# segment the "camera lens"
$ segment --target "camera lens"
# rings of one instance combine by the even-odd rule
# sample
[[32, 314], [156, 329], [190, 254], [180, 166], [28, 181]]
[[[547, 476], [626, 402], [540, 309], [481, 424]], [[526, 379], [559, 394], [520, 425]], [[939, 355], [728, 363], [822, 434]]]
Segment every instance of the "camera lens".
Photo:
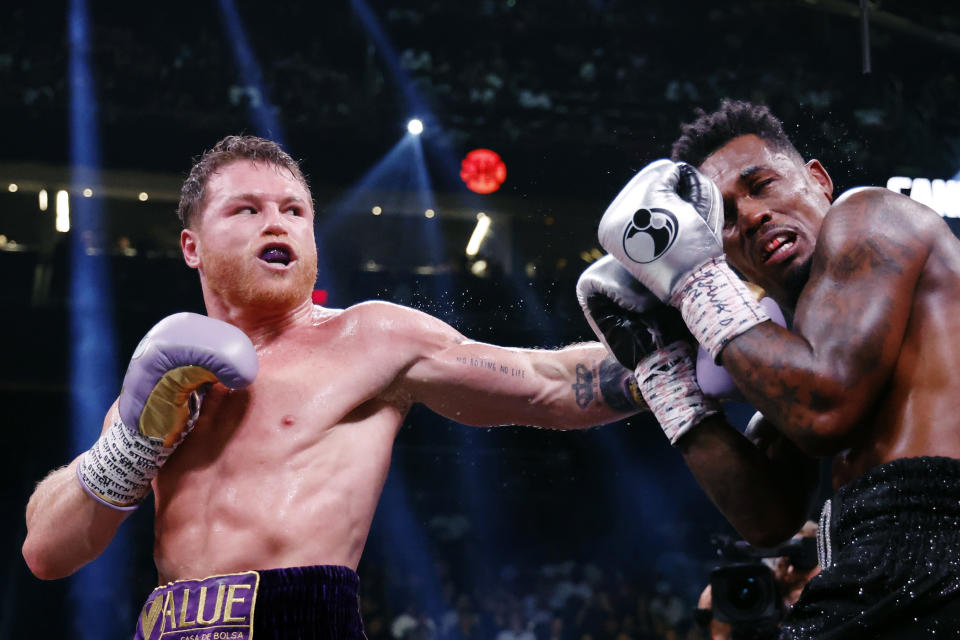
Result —
[[756, 623], [761, 621], [779, 619], [779, 604], [772, 571], [760, 562], [732, 564], [715, 569], [711, 575], [711, 585], [714, 596], [713, 603], [714, 613], [719, 621], [734, 623], [745, 622]]
[[755, 576], [749, 576], [739, 582], [730, 583], [729, 601], [736, 607], [743, 610], [753, 610], [764, 598], [766, 592]]

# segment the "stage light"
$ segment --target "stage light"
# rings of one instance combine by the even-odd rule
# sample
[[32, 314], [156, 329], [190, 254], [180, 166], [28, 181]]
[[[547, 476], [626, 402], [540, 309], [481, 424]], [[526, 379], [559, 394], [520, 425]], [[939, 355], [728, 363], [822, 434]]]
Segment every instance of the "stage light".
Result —
[[148, 200], [149, 196], [147, 192], [140, 192], [138, 195], [138, 200], [142, 202], [146, 202]]
[[67, 233], [70, 229], [69, 193], [65, 190], [59, 190], [56, 195], [56, 212], [55, 227], [58, 232]]
[[412, 119], [407, 123], [407, 128], [408, 132], [412, 135], [420, 135], [423, 131], [424, 127], [422, 121], [418, 119]]
[[467, 154], [461, 162], [460, 177], [471, 191], [481, 194], [488, 194], [497, 190], [505, 180], [507, 175], [506, 166], [497, 153], [488, 149], [475, 149]]
[[48, 193], [46, 189], [41, 189], [38, 193], [38, 204], [40, 211], [47, 211], [48, 207]]
[[8, 191], [12, 193], [14, 193], [18, 191], [18, 185], [14, 183], [10, 183], [8, 186]]
[[477, 276], [481, 276], [485, 274], [488, 265], [485, 260], [477, 260], [471, 264], [470, 269], [473, 274]]
[[481, 211], [477, 216], [477, 224], [470, 238], [465, 251], [467, 256], [476, 256], [480, 247], [488, 232], [492, 220]]
[[382, 214], [382, 208], [379, 206], [374, 206], [371, 211], [373, 215], [378, 216]]
[[91, 198], [93, 195], [93, 190], [89, 188], [84, 188], [82, 192], [83, 196], [87, 198]]
[[436, 213], [433, 209], [426, 209], [424, 213], [425, 217], [429, 219], [435, 217]]

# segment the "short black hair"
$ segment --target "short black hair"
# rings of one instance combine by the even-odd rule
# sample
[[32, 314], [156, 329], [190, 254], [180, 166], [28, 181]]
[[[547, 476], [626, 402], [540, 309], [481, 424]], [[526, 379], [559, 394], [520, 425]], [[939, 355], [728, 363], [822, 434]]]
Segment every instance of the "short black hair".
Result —
[[782, 122], [765, 105], [727, 99], [723, 99], [718, 109], [709, 113], [699, 108], [695, 111], [697, 118], [692, 122], [681, 125], [681, 136], [672, 144], [671, 159], [675, 161], [683, 161], [696, 167], [700, 166], [708, 156], [731, 140], [740, 136], [753, 134], [765, 140], [772, 148], [789, 153], [802, 161], [802, 157], [784, 131]]

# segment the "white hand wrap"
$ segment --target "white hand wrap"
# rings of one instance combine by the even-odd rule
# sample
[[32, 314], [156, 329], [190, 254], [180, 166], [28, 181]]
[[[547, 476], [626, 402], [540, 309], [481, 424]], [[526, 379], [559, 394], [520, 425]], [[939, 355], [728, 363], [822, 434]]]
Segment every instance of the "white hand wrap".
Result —
[[151, 482], [160, 467], [175, 447], [164, 447], [162, 439], [146, 437], [125, 427], [116, 417], [114, 422], [80, 461], [77, 471], [82, 486], [96, 498], [122, 510], [134, 510], [138, 504], [151, 490]]
[[687, 326], [700, 345], [704, 347], [716, 363], [727, 342], [758, 324], [771, 319], [742, 280], [729, 268], [723, 255], [710, 259], [695, 269], [683, 282], [668, 303], [679, 308]]
[[720, 411], [718, 402], [705, 396], [697, 383], [694, 347], [687, 342], [674, 342], [650, 355], [640, 362], [635, 373], [642, 395], [673, 446], [681, 437], [705, 418]]
[[117, 414], [110, 426], [81, 459], [77, 467], [77, 474], [81, 485], [92, 497], [118, 510], [134, 510], [151, 491], [151, 482], [167, 459], [190, 431], [198, 418], [200, 401], [191, 398], [191, 415], [184, 431], [171, 446], [166, 447], [162, 438], [149, 437], [126, 427]]

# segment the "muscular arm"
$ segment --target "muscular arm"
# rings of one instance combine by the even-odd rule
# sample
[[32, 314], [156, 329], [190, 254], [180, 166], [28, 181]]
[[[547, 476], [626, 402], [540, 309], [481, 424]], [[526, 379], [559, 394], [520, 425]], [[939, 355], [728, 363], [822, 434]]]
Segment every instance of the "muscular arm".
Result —
[[480, 426], [519, 424], [564, 429], [584, 428], [618, 420], [638, 410], [637, 402], [643, 402], [636, 389], [632, 373], [620, 366], [598, 342], [576, 345], [559, 350], [539, 350], [508, 348], [470, 341], [440, 321], [430, 318], [419, 322], [421, 331], [417, 339], [418, 351], [412, 364], [402, 375], [401, 387], [409, 393], [412, 401], [421, 402], [442, 415], [465, 424]]
[[[131, 512], [111, 509], [92, 499], [81, 487], [77, 479], [78, 457], [68, 465], [52, 472], [38, 484], [29, 500], [26, 511], [27, 535], [22, 548], [23, 557], [31, 571], [40, 579], [57, 579], [70, 575], [101, 554], [112, 539], [120, 525]], [[108, 426], [115, 405], [108, 414], [104, 429]]]
[[774, 546], [794, 535], [806, 518], [811, 496], [816, 489], [818, 474], [817, 461], [804, 455], [766, 420], [753, 421], [745, 434], [741, 434], [719, 414], [706, 419], [677, 443], [686, 463], [701, 487], [740, 535], [752, 544], [764, 547]]
[[792, 333], [767, 321], [732, 340], [721, 354], [722, 364], [734, 378], [748, 400], [804, 451], [818, 456], [842, 450], [859, 425], [868, 420], [898, 358], [913, 301], [914, 291], [932, 243], [929, 212], [907, 199], [876, 189], [853, 195], [833, 207], [824, 222], [811, 266], [810, 278], [799, 300]]

